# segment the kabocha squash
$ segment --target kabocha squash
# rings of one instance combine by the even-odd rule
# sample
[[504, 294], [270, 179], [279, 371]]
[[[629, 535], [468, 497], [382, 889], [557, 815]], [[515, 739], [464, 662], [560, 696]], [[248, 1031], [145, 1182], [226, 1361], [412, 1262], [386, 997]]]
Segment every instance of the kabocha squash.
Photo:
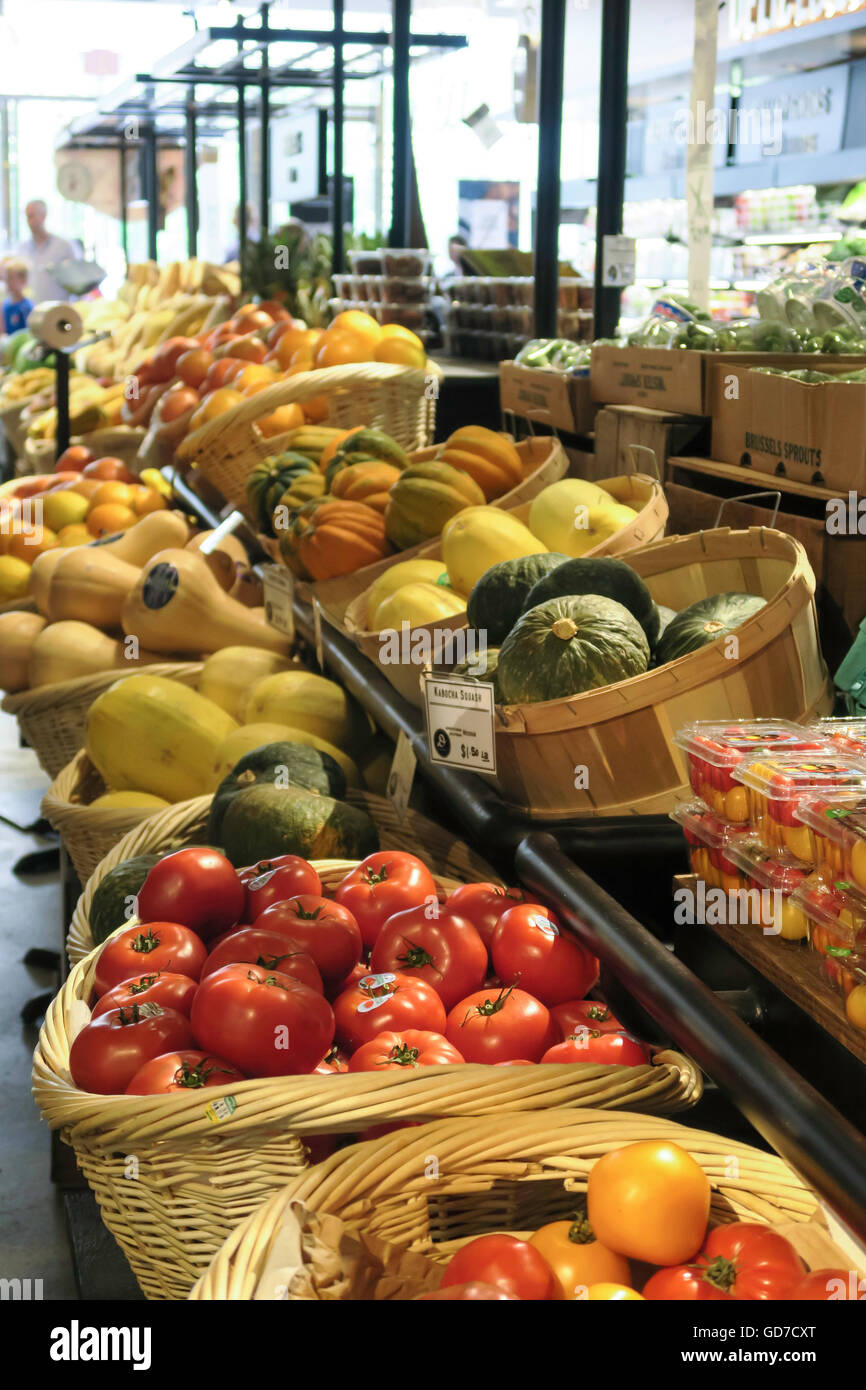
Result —
[[365, 504], [384, 514], [389, 501], [390, 490], [401, 476], [400, 470], [390, 464], [375, 461], [354, 464], [339, 471], [332, 481], [331, 496]]
[[468, 597], [481, 576], [495, 564], [503, 561], [546, 552], [547, 548], [515, 516], [494, 507], [479, 506], [468, 508], [450, 520], [442, 530], [442, 552], [451, 585], [456, 591]]
[[29, 664], [33, 645], [47, 623], [43, 615], [22, 611], [13, 611], [0, 614], [0, 690], [9, 693], [16, 693], [27, 688], [29, 684]]
[[[348, 754], [333, 744], [303, 729], [287, 726], [284, 737], [288, 742], [316, 750], [331, 757], [343, 772], [348, 788], [357, 788], [363, 785], [359, 766]], [[359, 757], [359, 761], [369, 744], [365, 738]]]
[[226, 712], [195, 691], [178, 682], [142, 673], [115, 683], [95, 700], [88, 713], [86, 747], [89, 757], [110, 790], [142, 790], [174, 802], [205, 794], [210, 788], [212, 771], [218, 748], [237, 723]]
[[86, 546], [65, 550], [53, 568], [49, 579], [47, 600], [48, 616], [51, 621], [78, 620], [106, 629], [116, 629], [120, 627], [123, 608], [128, 596], [138, 581], [140, 570], [112, 553]]
[[497, 670], [497, 687], [502, 704], [539, 702], [566, 698], [644, 673], [648, 666], [650, 651], [644, 631], [629, 610], [614, 600], [596, 594], [574, 598], [556, 599], [532, 608], [522, 616], [501, 646]]
[[106, 873], [93, 892], [88, 914], [91, 933], [95, 945], [100, 945], [116, 929], [127, 924], [135, 914], [135, 901], [149, 872], [162, 857], [165, 851], [159, 853], [137, 856], [124, 860]]
[[709, 597], [698, 601], [681, 611], [670, 621], [656, 647], [655, 655], [658, 664], [662, 665], [698, 650], [719, 638], [728, 635], [766, 606], [766, 600], [759, 596], [743, 593], [727, 593]]
[[241, 792], [232, 799], [223, 816], [219, 839], [228, 858], [236, 867], [288, 853], [296, 854], [308, 859], [346, 858], [362, 859], [379, 848], [379, 838], [374, 822], [364, 811], [323, 795], [316, 795], [293, 787], [281, 788], [270, 783], [255, 786]]
[[446, 568], [442, 561], [418, 559], [400, 562], [390, 566], [377, 578], [365, 593], [365, 625], [368, 629], [380, 604], [404, 585], [411, 583], [424, 582], [450, 587]]
[[315, 673], [297, 668], [289, 671], [268, 676], [260, 680], [253, 686], [243, 707], [243, 722], [286, 724], [294, 728], [305, 729], [311, 734], [351, 753], [360, 751], [372, 732], [369, 718], [341, 686]]
[[354, 571], [381, 560], [392, 551], [385, 533], [385, 523], [382, 515], [364, 504], [325, 497], [303, 505], [287, 531], [280, 536], [280, 550], [288, 565], [300, 578], [321, 582]]
[[611, 557], [587, 557], [568, 560], [538, 580], [525, 598], [523, 611], [557, 598], [576, 597], [588, 594], [596, 594], [613, 599], [625, 606], [641, 624], [651, 648], [657, 639], [660, 622], [658, 610], [646, 585], [637, 573], [624, 561]]
[[491, 683], [494, 687], [494, 699], [499, 702], [499, 696], [497, 674], [500, 648], [491, 646], [479, 653], [477, 657], [463, 662], [454, 668], [452, 674], [468, 680]]
[[495, 432], [480, 426], [468, 426], [459, 429], [451, 435], [437, 455], [438, 460], [467, 473], [481, 488], [487, 501], [495, 500], [519, 484], [523, 477], [523, 467], [520, 456], [511, 440]]
[[160, 510], [147, 514], [127, 531], [92, 542], [87, 548], [91, 550], [101, 550], [135, 566], [142, 567], [157, 553], [167, 548], [184, 547], [191, 538], [191, 528], [179, 511]]
[[371, 631], [395, 630], [399, 632], [404, 621], [413, 628], [456, 616], [466, 611], [466, 600], [450, 589], [434, 584], [419, 582], [403, 586], [381, 602], [369, 622]]
[[122, 620], [124, 632], [137, 636], [142, 644], [157, 652], [215, 652], [223, 647], [237, 645], [261, 647], [284, 656], [288, 654], [287, 642], [276, 631], [266, 625], [263, 612], [247, 607], [225, 594], [201, 555], [184, 549], [159, 552], [141, 572], [123, 607]]
[[[232, 771], [241, 759], [268, 745], [293, 743], [292, 730], [286, 725], [267, 723], [242, 724], [230, 733], [219, 747], [213, 772], [212, 786], [217, 787]], [[311, 751], [308, 745], [306, 751]]]
[[[211, 806], [207, 831], [208, 838], [216, 842], [221, 841], [224, 820], [234, 800], [254, 786], [280, 790], [292, 789], [338, 799], [346, 795], [345, 775], [332, 757], [306, 745], [277, 740], [269, 742], [246, 752], [217, 784]], [[267, 856], [267, 851], [260, 855], [254, 854], [249, 862]]]
[[259, 648], [244, 646], [232, 646], [223, 648], [207, 657], [197, 683], [198, 692], [217, 704], [234, 718], [240, 720], [242, 708], [254, 684], [266, 676], [291, 669], [292, 663], [287, 657]]
[[528, 594], [537, 582], [569, 558], [565, 554], [554, 552], [542, 552], [496, 563], [482, 575], [473, 587], [467, 602], [467, 616], [470, 626], [486, 632], [488, 642], [499, 645], [524, 610]]
[[133, 646], [128, 641], [115, 639], [89, 624], [73, 620], [49, 624], [37, 635], [30, 650], [28, 683], [31, 689], [95, 675], [111, 669], [126, 670], [143, 666], [157, 659], [154, 653]]
[[439, 535], [447, 521], [466, 508], [485, 504], [484, 493], [476, 482], [467, 474], [437, 460], [432, 460], [407, 467], [392, 488], [385, 514], [385, 525], [388, 538], [397, 549], [406, 549]]

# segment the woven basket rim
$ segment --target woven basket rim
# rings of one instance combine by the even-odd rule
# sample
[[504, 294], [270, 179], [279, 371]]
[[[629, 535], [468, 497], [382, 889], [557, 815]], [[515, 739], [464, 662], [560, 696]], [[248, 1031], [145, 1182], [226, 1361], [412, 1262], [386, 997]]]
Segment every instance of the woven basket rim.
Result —
[[154, 663], [128, 671], [114, 669], [60, 682], [51, 683], [7, 695], [0, 706], [4, 712], [17, 715], [23, 711], [32, 712], [42, 712], [52, 705], [82, 696], [87, 696], [91, 691], [96, 694], [115, 681], [131, 675], [144, 673], [162, 675], [192, 674], [203, 669], [203, 662], [166, 662]]

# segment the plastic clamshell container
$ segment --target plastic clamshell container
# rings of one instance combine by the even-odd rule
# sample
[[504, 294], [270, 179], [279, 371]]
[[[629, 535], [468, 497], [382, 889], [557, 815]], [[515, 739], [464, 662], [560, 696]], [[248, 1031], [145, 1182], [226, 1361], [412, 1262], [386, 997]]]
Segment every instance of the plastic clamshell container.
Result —
[[739, 869], [726, 852], [730, 843], [746, 833], [745, 828], [720, 819], [701, 802], [696, 801], [678, 802], [670, 813], [670, 818], [682, 826], [687, 844], [692, 871], [711, 886], [729, 890], [749, 887]]
[[811, 832], [798, 815], [799, 805], [805, 798], [848, 791], [866, 790], [866, 762], [847, 753], [826, 749], [792, 751], [758, 755], [738, 765], [733, 773], [734, 778], [745, 785], [748, 794], [749, 818], [756, 835], [769, 849], [789, 851], [805, 863], [813, 863], [813, 845]]
[[347, 254], [354, 275], [380, 275], [382, 271], [382, 251], [350, 250]]
[[791, 855], [781, 856], [768, 850], [757, 837], [745, 835], [731, 842], [727, 850], [729, 857], [746, 881], [747, 891], [759, 894], [741, 905], [740, 924], [758, 927], [768, 936], [778, 936], [785, 940], [798, 941], [808, 936], [808, 919], [794, 896], [806, 879], [809, 872]]
[[866, 893], [866, 795], [860, 793], [838, 794], [830, 796], [812, 796], [804, 798], [798, 809], [799, 818], [809, 827], [812, 843], [812, 859], [815, 864], [837, 879], [852, 881], [858, 891]]
[[809, 946], [818, 955], [821, 974], [846, 998], [857, 984], [866, 984], [866, 899], [854, 891], [852, 885], [832, 880], [825, 871], [819, 870], [810, 875], [791, 896], [808, 921]]
[[409, 277], [391, 276], [384, 276], [382, 280], [382, 299], [384, 303], [405, 304], [425, 303], [430, 297], [432, 283], [432, 278], [428, 276]]
[[866, 718], [853, 718], [838, 717], [824, 719], [811, 726], [816, 733], [830, 740], [833, 746], [838, 747], [862, 757], [866, 757]]
[[384, 275], [388, 277], [413, 278], [426, 275], [429, 271], [431, 260], [430, 252], [425, 248], [382, 248], [380, 253]]
[[730, 821], [743, 824], [748, 822], [748, 796], [741, 784], [734, 780], [733, 772], [744, 760], [770, 748], [777, 749], [821, 748], [825, 742], [814, 731], [785, 720], [761, 719], [737, 721], [697, 721], [681, 728], [675, 736], [675, 742], [688, 754], [690, 783], [694, 792], [713, 810]]

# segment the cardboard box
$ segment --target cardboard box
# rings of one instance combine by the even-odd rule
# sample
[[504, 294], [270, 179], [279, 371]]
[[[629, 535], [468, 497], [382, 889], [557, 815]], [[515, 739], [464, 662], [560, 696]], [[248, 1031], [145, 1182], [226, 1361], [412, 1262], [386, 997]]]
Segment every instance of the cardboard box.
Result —
[[521, 366], [509, 361], [500, 363], [500, 392], [501, 408], [523, 418], [543, 423], [553, 428], [581, 434], [592, 429], [596, 408], [591, 395], [589, 379], [555, 371]]
[[[699, 417], [687, 417], [675, 412], [661, 412], [634, 406], [611, 406], [599, 409], [595, 423], [595, 456], [598, 467], [597, 477], [613, 476], [637, 471], [661, 477], [668, 456], [684, 452], [701, 453], [709, 444], [708, 421]], [[655, 465], [644, 452], [647, 448], [654, 455]]]

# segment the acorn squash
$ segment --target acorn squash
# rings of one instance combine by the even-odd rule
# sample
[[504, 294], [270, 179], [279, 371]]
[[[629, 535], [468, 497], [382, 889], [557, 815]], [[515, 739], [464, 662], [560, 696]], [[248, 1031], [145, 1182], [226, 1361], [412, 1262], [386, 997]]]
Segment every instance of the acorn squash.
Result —
[[474, 586], [485, 572], [499, 562], [547, 552], [547, 547], [540, 541], [513, 515], [495, 507], [475, 506], [466, 509], [446, 523], [442, 532], [442, 551], [451, 587], [468, 598]]
[[334, 478], [330, 491], [332, 496], [365, 504], [384, 514], [389, 501], [390, 490], [401, 476], [400, 470], [390, 464], [372, 460], [353, 464], [339, 471]]
[[734, 592], [709, 597], [698, 601], [681, 611], [670, 621], [656, 647], [655, 656], [659, 666], [698, 650], [719, 638], [728, 635], [766, 606], [766, 600], [756, 595]]
[[385, 522], [382, 515], [364, 504], [325, 496], [307, 503], [299, 510], [287, 530], [280, 537], [280, 550], [290, 569], [302, 579], [321, 581], [349, 573], [374, 563], [391, 553], [391, 547], [385, 533]]
[[363, 427], [350, 431], [337, 445], [333, 454], [327, 461], [323, 460], [319, 465], [324, 469], [327, 491], [331, 491], [335, 477], [342, 470], [361, 462], [382, 462], [390, 465], [401, 471], [408, 467], [410, 462], [408, 455], [398, 443], [383, 431], [373, 427]]
[[290, 481], [286, 490], [279, 495], [270, 517], [267, 534], [278, 537], [289, 529], [296, 515], [305, 504], [325, 496], [325, 481], [322, 474], [314, 470], [300, 474]]
[[305, 455], [289, 451], [268, 456], [256, 464], [246, 479], [245, 490], [249, 512], [260, 530], [272, 536], [271, 523], [273, 511], [279, 499], [290, 487], [293, 481], [301, 476], [317, 471], [316, 464]]
[[534, 585], [547, 574], [568, 559], [566, 555], [555, 552], [542, 552], [499, 562], [484, 573], [473, 587], [467, 602], [467, 615], [470, 626], [486, 631], [488, 643], [500, 644], [524, 609], [527, 596]]
[[503, 435], [480, 426], [467, 426], [453, 432], [437, 455], [437, 459], [468, 474], [481, 488], [487, 501], [495, 500], [519, 484], [523, 478], [523, 465], [519, 454], [512, 441]]
[[226, 855], [236, 867], [290, 853], [309, 859], [362, 859], [379, 848], [379, 838], [375, 824], [366, 812], [326, 795], [319, 795], [294, 787], [281, 788], [270, 782], [240, 790], [224, 807], [220, 821], [218, 839]]
[[385, 525], [388, 538], [397, 549], [406, 549], [439, 535], [447, 522], [467, 507], [484, 505], [484, 492], [468, 474], [437, 460], [412, 465], [405, 470], [392, 488], [385, 514]]
[[588, 594], [596, 594], [613, 599], [625, 606], [641, 624], [651, 648], [658, 637], [660, 621], [657, 608], [646, 585], [637, 573], [624, 561], [611, 557], [586, 557], [570, 559], [539, 579], [526, 596], [523, 611], [556, 598], [576, 597]]
[[556, 599], [536, 606], [524, 613], [501, 646], [497, 670], [497, 685], [500, 698], [504, 704], [539, 702], [566, 698], [645, 673], [651, 653], [643, 628], [625, 606], [607, 597], [592, 594], [578, 597]]

